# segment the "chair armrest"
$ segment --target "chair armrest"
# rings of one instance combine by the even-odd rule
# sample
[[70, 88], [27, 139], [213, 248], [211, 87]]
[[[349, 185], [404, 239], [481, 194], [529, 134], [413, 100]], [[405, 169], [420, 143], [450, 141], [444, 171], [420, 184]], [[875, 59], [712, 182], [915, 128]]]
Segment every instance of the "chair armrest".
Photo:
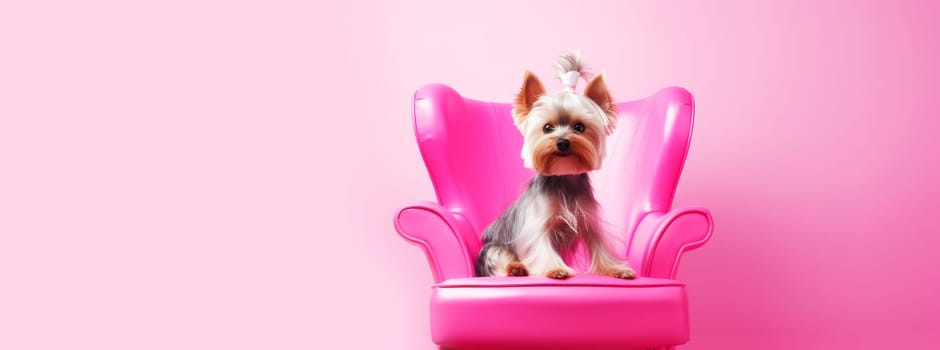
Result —
[[642, 218], [633, 235], [627, 254], [629, 261], [641, 262], [638, 271], [641, 276], [675, 279], [680, 259], [683, 253], [701, 246], [710, 239], [714, 226], [711, 214], [707, 209], [699, 207], [682, 207], [666, 213], [658, 212], [650, 212]]
[[469, 242], [465, 242], [465, 237], [472, 235], [472, 228], [469, 224], [438, 204], [429, 202], [422, 202], [406, 206], [399, 210], [394, 219], [394, 225], [397, 231], [404, 239], [417, 245], [424, 251], [432, 270], [435, 282], [438, 283], [451, 278], [472, 277], [474, 273], [473, 266], [474, 257], [470, 256]]

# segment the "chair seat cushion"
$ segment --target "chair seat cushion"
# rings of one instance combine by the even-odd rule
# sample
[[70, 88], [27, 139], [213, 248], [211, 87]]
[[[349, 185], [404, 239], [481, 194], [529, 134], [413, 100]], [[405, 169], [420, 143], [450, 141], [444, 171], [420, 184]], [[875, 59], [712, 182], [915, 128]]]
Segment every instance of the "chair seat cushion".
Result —
[[644, 348], [682, 344], [688, 341], [689, 329], [685, 285], [680, 281], [649, 278], [626, 280], [590, 275], [578, 275], [565, 280], [556, 280], [545, 277], [487, 277], [450, 279], [434, 286], [430, 305], [431, 315], [432, 340], [444, 348], [495, 348], [512, 349], [527, 348], [548, 349], [571, 348], [581, 349], [628, 348]]

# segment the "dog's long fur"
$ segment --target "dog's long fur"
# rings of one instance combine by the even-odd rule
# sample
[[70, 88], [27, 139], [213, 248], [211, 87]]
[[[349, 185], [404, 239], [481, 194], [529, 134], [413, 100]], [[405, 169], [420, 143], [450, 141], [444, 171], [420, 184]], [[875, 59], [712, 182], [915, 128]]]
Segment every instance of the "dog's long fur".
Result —
[[[522, 88], [517, 96], [513, 111], [514, 120], [525, 140], [521, 155], [526, 166], [538, 172], [523, 194], [486, 229], [483, 235], [483, 245], [475, 266], [477, 276], [522, 276], [532, 274], [564, 279], [576, 272], [566, 264], [562, 257], [583, 242], [591, 254], [591, 273], [623, 278], [635, 278], [635, 272], [608, 251], [598, 203], [595, 199], [587, 172], [600, 168], [604, 157], [606, 136], [613, 131], [616, 121], [614, 107], [602, 75], [593, 76], [581, 96], [569, 90], [547, 96], [542, 84], [534, 74], [526, 72]], [[583, 66], [578, 55], [566, 55], [558, 59], [558, 76], [574, 71], [584, 77]]]

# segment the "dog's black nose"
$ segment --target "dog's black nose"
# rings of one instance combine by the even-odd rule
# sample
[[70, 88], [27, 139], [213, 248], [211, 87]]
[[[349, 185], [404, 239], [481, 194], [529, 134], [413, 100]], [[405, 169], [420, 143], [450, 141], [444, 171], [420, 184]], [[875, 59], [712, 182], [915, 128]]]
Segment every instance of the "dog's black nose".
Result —
[[557, 146], [558, 150], [563, 151], [563, 152], [568, 150], [570, 146], [570, 142], [568, 140], [564, 139], [559, 139], [556, 143], [556, 148]]

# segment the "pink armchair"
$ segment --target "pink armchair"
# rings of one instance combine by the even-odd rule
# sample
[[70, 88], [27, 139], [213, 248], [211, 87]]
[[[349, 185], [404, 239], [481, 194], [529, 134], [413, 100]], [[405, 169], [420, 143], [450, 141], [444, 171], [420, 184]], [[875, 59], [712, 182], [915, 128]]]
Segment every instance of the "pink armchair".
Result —
[[709, 210], [697, 207], [671, 208], [672, 200], [690, 142], [694, 107], [692, 96], [684, 88], [666, 88], [645, 99], [618, 104], [618, 128], [608, 139], [608, 153], [604, 168], [591, 175], [597, 197], [613, 232], [623, 239], [622, 254], [641, 275], [635, 281], [579, 274], [565, 281], [539, 277], [473, 277], [473, 262], [481, 246], [480, 232], [520, 194], [533, 172], [524, 168], [519, 155], [522, 139], [510, 116], [511, 104], [482, 102], [461, 97], [455, 90], [443, 85], [428, 85], [415, 92], [413, 107], [414, 126], [418, 144], [437, 195], [437, 203], [421, 202], [401, 208], [393, 220], [399, 235], [424, 249], [436, 282], [431, 295], [431, 339], [443, 349], [517, 349], [521, 348], [628, 349], [668, 348], [689, 341], [688, 309], [684, 284], [674, 279], [682, 253], [703, 245], [712, 235], [713, 223]]

